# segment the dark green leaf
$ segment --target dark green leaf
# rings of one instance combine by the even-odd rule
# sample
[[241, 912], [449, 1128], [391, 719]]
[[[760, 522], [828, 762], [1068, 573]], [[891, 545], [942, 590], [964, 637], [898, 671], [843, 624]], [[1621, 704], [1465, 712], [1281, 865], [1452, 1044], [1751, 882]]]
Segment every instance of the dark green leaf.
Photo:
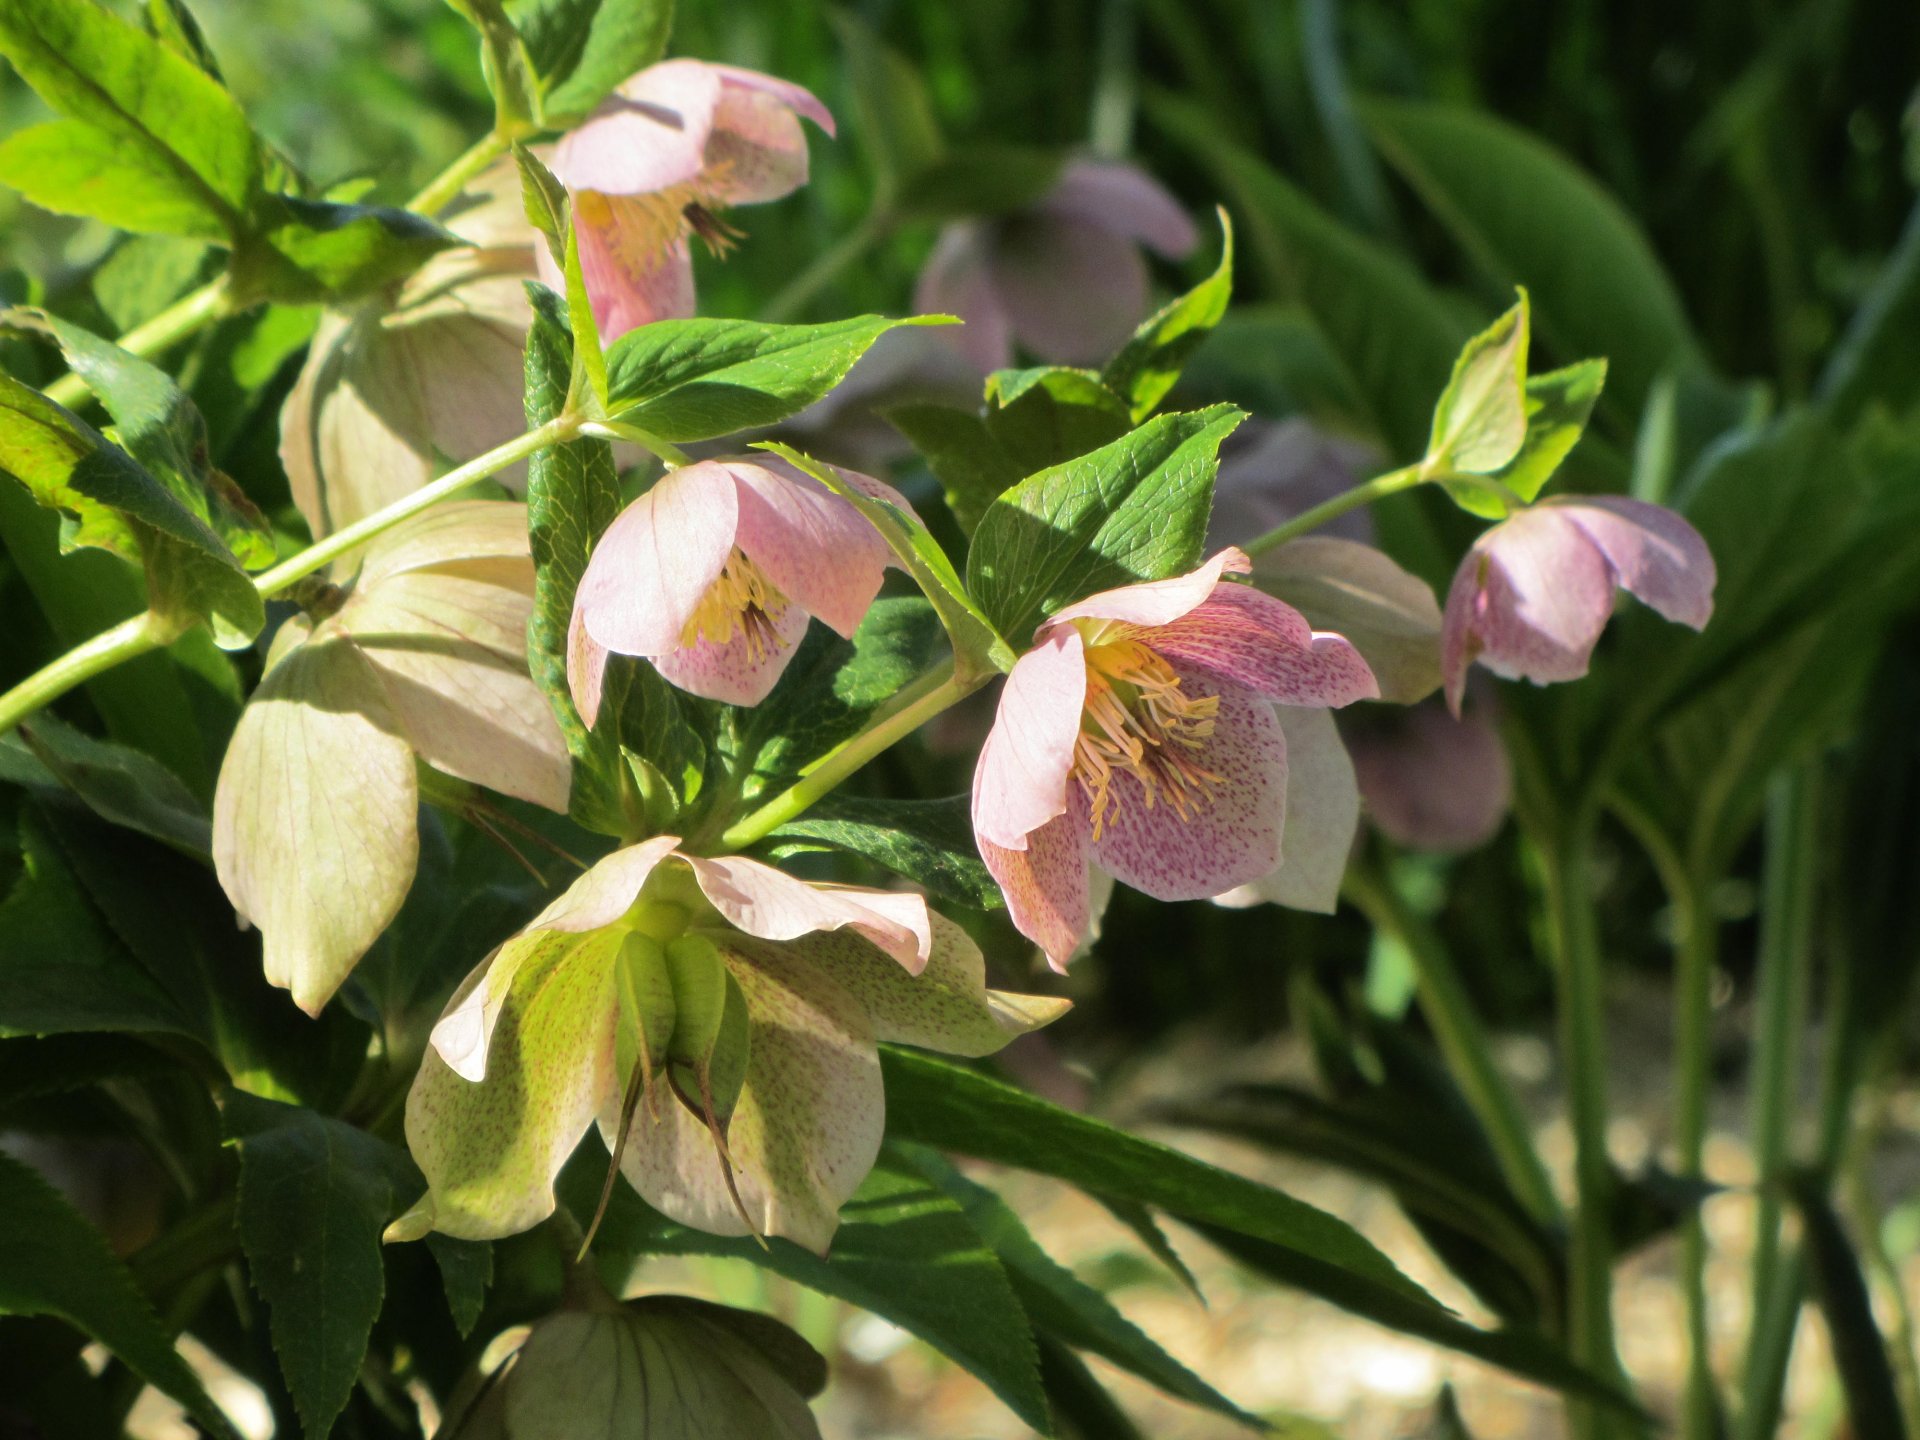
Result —
[[270, 1307], [274, 1347], [307, 1435], [326, 1436], [352, 1393], [385, 1292], [380, 1234], [397, 1209], [396, 1196], [415, 1187], [410, 1165], [398, 1151], [353, 1126], [312, 1112], [236, 1092], [224, 1103], [227, 1132], [240, 1154], [237, 1226], [254, 1286]]
[[964, 534], [971, 536], [991, 503], [1029, 473], [1002, 449], [979, 415], [934, 403], [908, 403], [884, 411], [885, 417], [918, 451], [942, 487], [947, 503]]
[[248, 232], [236, 243], [232, 264], [232, 290], [241, 301], [272, 300], [285, 303], [351, 299], [409, 275], [436, 252], [461, 244], [458, 238], [423, 216], [391, 207], [344, 204], [262, 192], [248, 216]]
[[[259, 146], [244, 113], [215, 79], [164, 43], [88, 0], [0, 0], [0, 50], [56, 113], [94, 127], [101, 138], [82, 140], [70, 130], [58, 134], [74, 141], [76, 158], [67, 166], [46, 166], [53, 153], [45, 133], [6, 159], [5, 183], [21, 181], [37, 204], [106, 220], [116, 225], [235, 242], [246, 230], [244, 217], [262, 181]], [[112, 176], [90, 179], [85, 165], [88, 156], [112, 167]], [[118, 185], [128, 197], [125, 220], [116, 212]], [[20, 173], [22, 159], [44, 168]]]
[[1866, 404], [1877, 401], [1895, 413], [1907, 409], [1920, 395], [1920, 206], [1916, 206], [1895, 249], [1888, 257], [1836, 346], [1819, 380], [1818, 393], [1842, 419], [1853, 417]]
[[426, 1237], [426, 1243], [439, 1269], [456, 1330], [463, 1337], [470, 1335], [481, 1315], [494, 1272], [493, 1248], [489, 1242], [462, 1240], [434, 1231]]
[[562, 127], [588, 115], [616, 85], [662, 58], [671, 31], [674, 11], [673, 0], [507, 0], [507, 9], [522, 35], [542, 92], [540, 118], [547, 127]]
[[1143, 1246], [1157, 1260], [1202, 1304], [1206, 1304], [1204, 1294], [1197, 1278], [1172, 1245], [1160, 1224], [1150, 1208], [1137, 1202], [1109, 1195], [1096, 1197], [1105, 1209], [1133, 1233]]
[[877, 799], [835, 794], [812, 808], [806, 815], [775, 830], [768, 838], [778, 846], [794, 841], [813, 842], [861, 856], [910, 879], [934, 896], [982, 909], [1004, 907], [998, 885], [977, 856], [966, 795], [936, 800]]
[[1888, 1339], [1880, 1333], [1860, 1262], [1817, 1176], [1802, 1173], [1791, 1180], [1790, 1191], [1805, 1228], [1805, 1249], [1811, 1286], [1828, 1328], [1854, 1434], [1861, 1440], [1905, 1440], [1901, 1401], [1887, 1350]]
[[1106, 386], [1128, 402], [1132, 421], [1137, 424], [1150, 416], [1178, 379], [1187, 358], [1223, 319], [1232, 297], [1233, 233], [1225, 210], [1221, 210], [1222, 254], [1218, 268], [1206, 279], [1144, 322], [1102, 373]]
[[670, 442], [683, 443], [722, 436], [787, 419], [826, 395], [881, 334], [897, 326], [945, 322], [941, 316], [899, 320], [867, 316], [817, 325], [775, 325], [743, 320], [703, 319], [665, 320], [634, 329], [615, 343], [607, 353], [611, 415]]
[[1142, 1433], [1072, 1349], [1048, 1335], [1038, 1336], [1041, 1378], [1061, 1434], [1071, 1440], [1146, 1440]]
[[984, 424], [999, 449], [1010, 457], [1022, 476], [1079, 457], [1126, 434], [1130, 426], [1127, 403], [1091, 371], [1062, 367], [1041, 367], [1036, 369], [999, 371], [987, 378]]
[[181, 1402], [200, 1424], [217, 1436], [232, 1437], [233, 1430], [173, 1348], [173, 1341], [124, 1264], [111, 1253], [104, 1238], [32, 1169], [8, 1155], [0, 1154], [0, 1210], [8, 1219], [0, 1231], [0, 1314], [54, 1316], [69, 1322], [105, 1346], [142, 1378]]
[[48, 710], [23, 723], [16, 736], [0, 742], [0, 750], [16, 753], [17, 744], [45, 769], [48, 779], [69, 789], [104, 820], [139, 831], [194, 855], [207, 856], [211, 849], [210, 819], [206, 808], [171, 771], [139, 750], [94, 738], [72, 729]]
[[883, 1047], [890, 1136], [1051, 1175], [1096, 1193], [1113, 1194], [1154, 1206], [1191, 1223], [1221, 1225], [1313, 1260], [1334, 1293], [1348, 1280], [1393, 1296], [1414, 1310], [1442, 1317], [1448, 1313], [1348, 1224], [1288, 1195], [1050, 1103], [980, 1073], [893, 1047]]
[[1198, 564], [1204, 540], [1220, 443], [1245, 416], [1232, 406], [1217, 407], [1157, 417], [1125, 437], [1080, 458], [1033, 475], [995, 502], [975, 532], [968, 560], [968, 582], [976, 601], [1004, 634], [1023, 641], [1046, 614], [1098, 590], [1182, 573]]

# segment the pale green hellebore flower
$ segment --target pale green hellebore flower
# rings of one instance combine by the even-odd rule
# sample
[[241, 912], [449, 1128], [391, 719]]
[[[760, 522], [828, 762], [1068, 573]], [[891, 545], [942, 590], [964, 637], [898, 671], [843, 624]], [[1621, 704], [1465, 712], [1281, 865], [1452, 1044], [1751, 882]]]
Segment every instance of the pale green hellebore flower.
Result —
[[550, 707], [527, 673], [524, 642], [534, 588], [524, 505], [473, 500], [439, 507], [373, 542], [339, 609], [319, 621], [293, 618], [276, 635], [264, 679], [243, 712], [223, 762], [215, 797], [213, 841], [217, 874], [236, 911], [262, 931], [265, 972], [309, 1014], [317, 1014], [396, 915], [412, 882], [418, 856], [418, 758], [448, 775], [561, 812], [567, 807], [570, 763]]
[[729, 1440], [819, 1440], [820, 1432], [806, 1401], [824, 1388], [828, 1370], [822, 1357], [790, 1329], [769, 1317], [684, 1297], [652, 1296], [626, 1303], [564, 1311], [540, 1322], [469, 1403], [451, 1412], [438, 1433], [440, 1440]]
[[885, 1103], [876, 1043], [895, 1041], [968, 1057], [985, 1055], [1065, 1012], [1068, 1001], [988, 990], [980, 950], [918, 895], [803, 882], [752, 859], [679, 855], [677, 837], [662, 836], [609, 855], [467, 977], [436, 1027], [406, 1105], [407, 1142], [429, 1185], [428, 1194], [389, 1231], [389, 1239], [415, 1238], [433, 1229], [464, 1238], [493, 1238], [529, 1229], [554, 1211], [554, 1178], [595, 1120], [628, 1183], [667, 1217], [712, 1233], [782, 1235], [823, 1254], [838, 1224], [838, 1209], [869, 1173], [881, 1143]]

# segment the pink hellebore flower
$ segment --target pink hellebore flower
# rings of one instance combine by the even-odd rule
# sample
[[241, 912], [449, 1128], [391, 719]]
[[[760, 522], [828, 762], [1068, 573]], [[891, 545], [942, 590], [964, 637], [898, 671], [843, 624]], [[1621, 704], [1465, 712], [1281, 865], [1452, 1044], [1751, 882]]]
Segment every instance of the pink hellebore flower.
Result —
[[[694, 292], [689, 236], [696, 234], [718, 252], [736, 237], [716, 214], [727, 206], [774, 201], [792, 192], [808, 179], [808, 153], [799, 117], [811, 119], [831, 136], [835, 123], [826, 109], [807, 89], [755, 71], [678, 58], [651, 66], [628, 79], [590, 117], [560, 140], [551, 167], [573, 196], [583, 278], [604, 340], [609, 342], [644, 322], [693, 314]], [[545, 282], [559, 289], [562, 277], [542, 246], [537, 258]]]
[[1491, 701], [1472, 686], [1463, 714], [1457, 719], [1435, 698], [1401, 710], [1370, 707], [1372, 714], [1353, 712], [1341, 718], [1341, 729], [1369, 818], [1382, 834], [1400, 846], [1439, 853], [1464, 853], [1485, 844], [1500, 830], [1512, 802], [1512, 774]]
[[[707, 460], [671, 471], [616, 518], [596, 547], [576, 595], [569, 649], [569, 678], [576, 706], [590, 726], [597, 711], [607, 651], [646, 657], [667, 681], [690, 693], [738, 705], [757, 705], [772, 690], [814, 617], [850, 638], [876, 597], [891, 556], [884, 540], [851, 504], [784, 460]], [[852, 487], [908, 510], [905, 499], [882, 482], [849, 471], [837, 471]]]
[[1089, 862], [1155, 899], [1180, 900], [1214, 896], [1267, 875], [1280, 863], [1288, 752], [1274, 704], [1326, 708], [1378, 695], [1375, 679], [1361, 655], [1339, 634], [1315, 633], [1296, 609], [1253, 588], [1222, 579], [1250, 568], [1245, 554], [1229, 547], [1189, 575], [1102, 592], [1062, 610], [1039, 628], [1034, 647], [1015, 664], [975, 773], [971, 816], [982, 857], [1004, 891], [1015, 923], [1062, 970], [1089, 930]]
[[944, 229], [916, 285], [915, 306], [921, 313], [952, 313], [966, 324], [947, 335], [983, 373], [1013, 364], [1014, 341], [1045, 361], [1067, 364], [1098, 364], [1118, 348], [1148, 312], [1150, 281], [1139, 247], [1144, 245], [1173, 260], [1187, 256], [1199, 239], [1191, 222], [1167, 191], [1134, 165], [1077, 160], [1066, 165], [1054, 187], [1031, 208], [1008, 216], [959, 222]]
[[1545, 684], [1585, 676], [1592, 651], [1614, 608], [1616, 589], [1625, 588], [1667, 619], [1702, 630], [1711, 615], [1716, 566], [1702, 538], [1681, 516], [1658, 505], [1615, 496], [1558, 496], [1517, 512], [1480, 535], [1463, 560], [1446, 599], [1442, 638], [1442, 668], [1448, 704], [1459, 714], [1468, 668], [1476, 659], [1497, 675]]

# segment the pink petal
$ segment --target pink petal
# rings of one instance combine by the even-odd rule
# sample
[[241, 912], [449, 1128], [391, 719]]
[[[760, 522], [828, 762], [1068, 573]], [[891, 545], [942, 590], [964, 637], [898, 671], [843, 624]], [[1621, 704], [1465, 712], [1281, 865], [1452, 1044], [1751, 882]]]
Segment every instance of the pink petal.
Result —
[[575, 604], [593, 641], [621, 654], [656, 656], [677, 651], [686, 626], [732, 554], [738, 523], [736, 488], [728, 468], [715, 462], [703, 462], [670, 471], [617, 517], [598, 542], [577, 591]]
[[1620, 496], [1556, 497], [1543, 503], [1558, 507], [1593, 541], [1615, 570], [1620, 585], [1664, 617], [1697, 630], [1703, 629], [1712, 614], [1716, 570], [1712, 555], [1696, 530], [1677, 513], [1657, 505]]
[[1119, 587], [1094, 594], [1055, 613], [1048, 622], [1048, 628], [1076, 619], [1108, 620], [1141, 627], [1168, 626], [1206, 601], [1215, 591], [1224, 573], [1246, 574], [1252, 568], [1247, 556], [1236, 548], [1228, 546], [1189, 574], [1161, 580]]
[[552, 172], [571, 189], [591, 189], [614, 195], [655, 192], [692, 181], [702, 172], [715, 112], [722, 96], [722, 77], [710, 66], [691, 60], [674, 60], [652, 66], [631, 77], [587, 119], [561, 139], [553, 156]]
[[991, 282], [1019, 342], [1041, 360], [1066, 365], [1098, 365], [1114, 355], [1149, 311], [1149, 279], [1141, 253], [1130, 239], [1092, 221], [1034, 213], [1002, 220], [995, 235], [990, 264]]
[[1448, 703], [1458, 714], [1467, 668], [1476, 659], [1498, 675], [1547, 683], [1577, 679], [1586, 673], [1592, 649], [1613, 609], [1615, 585], [1614, 572], [1603, 554], [1573, 519], [1546, 506], [1516, 513], [1483, 534], [1465, 556], [1449, 590], [1443, 619], [1442, 669]]
[[1379, 688], [1367, 663], [1344, 637], [1328, 633], [1316, 634], [1294, 607], [1247, 585], [1222, 584], [1204, 603], [1173, 623], [1144, 632], [1140, 639], [1180, 666], [1292, 706], [1336, 707], [1379, 696]]
[[805, 633], [809, 617], [799, 605], [788, 604], [771, 618], [773, 633], [756, 643], [744, 630], [718, 645], [701, 636], [691, 648], [678, 648], [649, 657], [657, 672], [675, 686], [691, 694], [739, 706], [755, 706], [767, 697], [779, 680]]
[[[690, 317], [696, 308], [691, 256], [678, 208], [665, 206], [655, 197], [599, 196], [576, 198], [576, 220], [582, 277], [602, 341], [607, 345], [637, 327], [662, 319]], [[544, 244], [536, 257], [541, 277], [551, 288], [564, 293], [564, 281]], [[594, 221], [586, 219], [582, 209], [593, 210], [596, 203], [606, 208]]]
[[727, 91], [746, 91], [766, 97], [812, 121], [831, 137], [837, 134], [835, 121], [825, 105], [803, 86], [765, 73], [729, 65], [710, 65], [709, 69], [719, 76]]
[[1369, 816], [1381, 832], [1396, 843], [1410, 848], [1445, 853], [1460, 853], [1480, 847], [1498, 831], [1511, 805], [1512, 777], [1508, 757], [1486, 703], [1470, 703], [1457, 721], [1438, 702], [1417, 705], [1398, 713], [1369, 715], [1364, 723], [1349, 723], [1359, 717], [1341, 716], [1343, 730]]
[[1219, 777], [1211, 802], [1184, 819], [1162, 799], [1149, 809], [1141, 783], [1129, 773], [1115, 776], [1112, 792], [1117, 801], [1092, 849], [1094, 862], [1127, 885], [1163, 901], [1211, 897], [1263, 878], [1280, 863], [1287, 775], [1286, 742], [1271, 703], [1232, 686], [1214, 686], [1196, 672], [1181, 672], [1183, 690], [1194, 695], [1218, 694], [1221, 700], [1211, 738], [1193, 754], [1196, 762]]
[[676, 849], [680, 838], [662, 834], [619, 849], [599, 860], [525, 927], [525, 931], [546, 930], [580, 933], [609, 926], [629, 909], [655, 868]]
[[972, 819], [977, 839], [1014, 850], [1025, 849], [1031, 834], [1064, 812], [1086, 688], [1084, 649], [1079, 633], [1068, 627], [1051, 633], [1017, 661], [1002, 690], [993, 727], [981, 749], [973, 784]]
[[1046, 212], [1092, 222], [1127, 238], [1145, 244], [1171, 259], [1179, 259], [1191, 252], [1198, 243], [1197, 230], [1173, 196], [1147, 173], [1130, 164], [1081, 160], [1069, 163], [1039, 208]]
[[[794, 110], [780, 98], [759, 89], [729, 85], [724, 87], [707, 150], [707, 169], [698, 189], [709, 203], [720, 205], [762, 203], [782, 198], [807, 182], [809, 171], [809, 155], [805, 136]], [[811, 95], [797, 87], [788, 87], [811, 100]]]
[[816, 886], [749, 858], [731, 856], [710, 858], [686, 857], [702, 891], [729, 924], [751, 936], [781, 942], [816, 932], [852, 928], [911, 971], [916, 973], [926, 965], [931, 945], [931, 928], [924, 899], [919, 896], [868, 891], [855, 887]]
[[951, 314], [964, 321], [963, 325], [932, 332], [951, 345], [983, 374], [1012, 364], [1012, 329], [989, 267], [989, 232], [981, 222], [959, 222], [943, 229], [916, 282], [913, 306], [919, 314]]
[[609, 651], [592, 639], [585, 629], [580, 608], [576, 605], [570, 621], [567, 642], [567, 677], [570, 695], [582, 722], [590, 730], [597, 721]]
[[879, 533], [854, 506], [802, 472], [777, 460], [766, 465], [735, 461], [726, 466], [738, 484], [738, 530], [735, 542], [783, 595], [845, 637], [851, 637], [879, 592], [891, 552]]
[[1090, 832], [1085, 801], [1076, 794], [1067, 810], [1025, 836], [1025, 849], [1006, 849], [976, 834], [976, 842], [983, 861], [1001, 889], [1015, 927], [1044, 951], [1051, 967], [1062, 974], [1082, 945], [1090, 926], [1089, 855]]

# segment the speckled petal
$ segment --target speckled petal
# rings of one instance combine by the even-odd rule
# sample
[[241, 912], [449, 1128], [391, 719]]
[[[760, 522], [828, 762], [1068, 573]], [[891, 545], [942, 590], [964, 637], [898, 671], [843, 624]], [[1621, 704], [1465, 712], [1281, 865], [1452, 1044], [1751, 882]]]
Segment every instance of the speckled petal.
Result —
[[743, 630], [718, 645], [702, 636], [693, 647], [677, 649], [650, 657], [659, 675], [688, 693], [734, 705], [751, 707], [761, 703], [774, 688], [806, 632], [808, 615], [799, 605], [788, 604], [772, 619], [773, 633], [756, 645]]
[[487, 1050], [485, 1077], [476, 1083], [454, 1072], [434, 1046], [428, 1048], [408, 1096], [404, 1126], [409, 1148], [429, 1184], [434, 1229], [463, 1238], [488, 1239], [524, 1231], [554, 1211], [553, 1180], [613, 1088], [614, 1023], [613, 961], [621, 937], [606, 933], [581, 936], [547, 932], [509, 942], [521, 952], [503, 992]]
[[1044, 1025], [1070, 1008], [1071, 1002], [1061, 998], [997, 993], [986, 988], [984, 960], [979, 949], [961, 927], [937, 914], [932, 919], [932, 951], [924, 971], [911, 976], [859, 938], [845, 933], [814, 935], [790, 947], [795, 955], [826, 972], [864, 1007], [879, 1041], [908, 1044], [949, 1054], [978, 1057], [996, 1052], [1014, 1037]]
[[909, 972], [918, 973], [926, 964], [932, 939], [925, 900], [916, 895], [864, 891], [854, 887], [812, 885], [765, 864], [740, 856], [686, 857], [701, 890], [729, 924], [748, 935], [771, 941], [785, 941], [815, 933], [851, 928]]
[[1198, 232], [1170, 192], [1139, 168], [1125, 163], [1079, 160], [1066, 165], [1055, 185], [1038, 207], [1045, 212], [1089, 221], [1145, 245], [1172, 259], [1184, 258], [1198, 243]]
[[1556, 497], [1545, 502], [1567, 516], [1592, 540], [1614, 569], [1619, 585], [1669, 620], [1702, 630], [1712, 615], [1716, 570], [1712, 555], [1696, 530], [1675, 512], [1657, 505], [1618, 496]]
[[1341, 886], [1358, 826], [1361, 801], [1354, 768], [1331, 713], [1325, 709], [1281, 706], [1277, 712], [1287, 745], [1286, 807], [1281, 864], [1266, 877], [1218, 898], [1220, 903], [1232, 905], [1271, 902], [1301, 910], [1331, 914], [1337, 909]]
[[723, 87], [706, 153], [707, 166], [701, 189], [711, 202], [726, 205], [759, 203], [780, 199], [806, 182], [809, 171], [808, 148], [799, 117], [803, 113], [832, 135], [832, 116], [810, 92], [799, 86], [735, 67], [717, 67], [723, 78]]
[[1442, 670], [1448, 704], [1458, 713], [1468, 667], [1477, 659], [1496, 674], [1546, 683], [1578, 679], [1586, 673], [1593, 648], [1613, 609], [1615, 585], [1613, 570], [1601, 552], [1570, 517], [1542, 507], [1517, 513], [1483, 534], [1463, 559], [1446, 599], [1442, 638]]
[[1285, 738], [1271, 703], [1234, 687], [1214, 685], [1196, 672], [1181, 672], [1182, 689], [1192, 695], [1218, 694], [1220, 701], [1213, 735], [1194, 755], [1195, 761], [1219, 777], [1212, 802], [1185, 819], [1163, 802], [1148, 808], [1140, 782], [1127, 772], [1115, 775], [1112, 793], [1117, 802], [1092, 850], [1094, 861], [1118, 880], [1159, 900], [1185, 900], [1212, 897], [1266, 876], [1280, 863], [1288, 768]]
[[577, 591], [575, 603], [593, 640], [617, 653], [652, 657], [678, 651], [686, 626], [732, 554], [738, 523], [735, 482], [725, 465], [705, 461], [669, 472], [617, 517], [598, 542]]
[[[838, 1223], [838, 1208], [860, 1186], [878, 1154], [884, 1122], [884, 1095], [873, 1032], [861, 1005], [829, 976], [783, 946], [744, 939], [726, 959], [747, 1003], [751, 1025], [746, 1077], [728, 1127], [728, 1146], [737, 1165], [736, 1184], [755, 1229], [825, 1254]], [[657, 1123], [643, 1110], [636, 1115], [623, 1161], [623, 1175], [646, 1200], [668, 1217], [710, 1233], [735, 1236], [748, 1232], [728, 1193], [713, 1139], [702, 1120], [669, 1097]], [[617, 1102], [601, 1112], [603, 1137], [617, 1125]]]
[[1066, 811], [1030, 833], [1024, 850], [1006, 849], [978, 835], [976, 841], [981, 857], [1001, 889], [1015, 927], [1044, 951], [1051, 967], [1062, 973], [1081, 948], [1090, 928], [1090, 829], [1085, 801], [1076, 787]]
[[724, 85], [719, 68], [683, 58], [654, 65], [627, 79], [588, 119], [561, 138], [552, 160], [553, 173], [571, 189], [593, 189], [613, 195], [655, 192], [695, 180], [704, 168], [707, 144]]
[[737, 483], [738, 523], [736, 543], [784, 596], [846, 638], [851, 637], [879, 592], [891, 552], [877, 530], [848, 502], [809, 476], [783, 463], [758, 464], [735, 461], [726, 464]]
[[[690, 317], [696, 306], [694, 273], [679, 200], [655, 196], [604, 196], [582, 191], [574, 196], [582, 278], [603, 344], [608, 344], [637, 327], [662, 319]], [[554, 290], [564, 292], [564, 280], [544, 246], [536, 257], [540, 276]]]
[[1224, 573], [1245, 574], [1252, 566], [1245, 554], [1232, 546], [1220, 551], [1191, 573], [1158, 581], [1146, 582], [1098, 592], [1056, 612], [1048, 622], [1049, 629], [1077, 619], [1105, 620], [1141, 627], [1167, 626], [1204, 603], [1221, 583]]
[[1049, 634], [1017, 661], [1002, 690], [993, 726], [980, 753], [973, 784], [972, 821], [978, 839], [1009, 849], [1025, 849], [1028, 835], [1064, 812], [1086, 688], [1085, 652], [1080, 636], [1069, 626]]
[[932, 332], [939, 339], [950, 344], [983, 374], [1012, 364], [1012, 326], [989, 269], [990, 235], [983, 222], [967, 221], [950, 225], [942, 231], [916, 282], [913, 305], [916, 313], [956, 315], [964, 324]]
[[1288, 705], [1336, 707], [1379, 696], [1379, 688], [1365, 660], [1343, 636], [1313, 633], [1304, 617], [1284, 602], [1246, 585], [1223, 584], [1201, 605], [1171, 624], [1147, 631], [1140, 638], [1178, 666]]

